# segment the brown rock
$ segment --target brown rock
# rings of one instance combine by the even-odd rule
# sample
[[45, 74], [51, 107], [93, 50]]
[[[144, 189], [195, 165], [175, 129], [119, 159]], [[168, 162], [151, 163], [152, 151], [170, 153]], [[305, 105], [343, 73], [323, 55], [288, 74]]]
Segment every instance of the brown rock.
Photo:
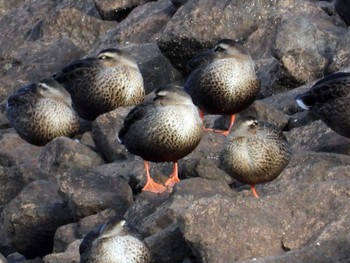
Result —
[[43, 258], [43, 262], [46, 263], [75, 263], [80, 262], [79, 248], [81, 241], [82, 240], [76, 240], [70, 244], [64, 252], [60, 253], [56, 253], [48, 255], [47, 255]]
[[30, 165], [36, 166], [38, 164], [39, 156], [41, 152], [42, 148], [37, 146], [32, 145], [28, 143], [19, 137], [13, 128], [5, 130], [0, 130], [0, 142], [1, 146], [0, 151], [0, 165], [5, 167], [9, 167], [17, 164], [26, 163]]

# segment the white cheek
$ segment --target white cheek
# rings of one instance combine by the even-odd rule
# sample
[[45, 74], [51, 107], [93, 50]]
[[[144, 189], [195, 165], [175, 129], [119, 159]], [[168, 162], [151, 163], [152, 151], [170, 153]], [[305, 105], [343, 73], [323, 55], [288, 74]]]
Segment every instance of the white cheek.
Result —
[[296, 99], [296, 101], [300, 108], [301, 107], [302, 109], [309, 110], [309, 107], [306, 105], [304, 103], [301, 99]]

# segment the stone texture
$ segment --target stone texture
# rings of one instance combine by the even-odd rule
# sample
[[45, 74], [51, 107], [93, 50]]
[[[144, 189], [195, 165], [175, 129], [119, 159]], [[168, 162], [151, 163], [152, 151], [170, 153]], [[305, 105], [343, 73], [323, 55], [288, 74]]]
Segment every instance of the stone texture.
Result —
[[[79, 262], [79, 241], [86, 235], [92, 240], [102, 224], [114, 215], [122, 216], [138, 230], [150, 248], [154, 262], [208, 262], [347, 262], [350, 257], [349, 242], [349, 187], [350, 171], [349, 140], [335, 133], [308, 112], [299, 108], [294, 99], [296, 95], [309, 89], [317, 79], [334, 72], [350, 70], [348, 51], [349, 41], [346, 12], [348, 1], [280, 0], [219, 1], [195, 0], [124, 1], [128, 7], [126, 11], [117, 12], [121, 22], [106, 21], [104, 15], [115, 10], [115, 5], [123, 1], [64, 0], [56, 1], [6, 1], [0, 0], [0, 213], [0, 252], [10, 262]], [[293, 156], [289, 164], [275, 181], [256, 186], [260, 199], [253, 199], [248, 185], [237, 182], [218, 167], [218, 157], [226, 137], [207, 131], [201, 142], [193, 152], [179, 161], [179, 175], [181, 182], [159, 195], [140, 191], [146, 179], [142, 158], [131, 155], [117, 140], [117, 134], [130, 108], [121, 108], [100, 116], [93, 124], [85, 123], [75, 141], [65, 138], [59, 138], [43, 147], [32, 146], [21, 139], [10, 126], [4, 114], [7, 96], [20, 86], [50, 76], [72, 61], [89, 56], [94, 56], [102, 49], [112, 47], [123, 49], [136, 59], [144, 78], [147, 95], [159, 86], [171, 83], [182, 85], [186, 77], [185, 66], [192, 57], [213, 45], [221, 38], [232, 38], [241, 42], [250, 53], [255, 62], [257, 74], [261, 82], [261, 91], [256, 102], [236, 117], [251, 115], [273, 123], [282, 128], [293, 149]], [[172, 171], [172, 163], [151, 163], [151, 174], [155, 181], [163, 183]], [[227, 116], [205, 115], [204, 122], [207, 127], [227, 128]]]
[[72, 223], [59, 227], [56, 232], [54, 238], [54, 246], [53, 253], [61, 253], [65, 251], [71, 243], [77, 240], [81, 239], [92, 230], [100, 226], [101, 226], [111, 218], [116, 215], [115, 211], [112, 209], [107, 209], [93, 215], [85, 217], [78, 221], [74, 223]]
[[66, 224], [72, 220], [71, 216], [66, 203], [62, 199], [58, 192], [58, 188], [55, 183], [43, 180], [38, 180], [29, 184], [10, 202], [6, 205], [1, 215], [1, 226], [4, 236], [9, 244], [16, 248], [20, 253], [29, 258], [37, 256], [42, 256], [48, 253], [52, 250], [54, 233], [59, 226]]
[[127, 182], [127, 181], [119, 177], [108, 177], [90, 170], [82, 169], [73, 169], [57, 177], [61, 194], [63, 195], [74, 218], [79, 219], [96, 213], [108, 208], [111, 208], [115, 210], [117, 214], [124, 214], [133, 200], [132, 197], [132, 191]]
[[89, 147], [74, 140], [66, 137], [59, 137], [45, 145], [42, 151], [39, 159], [39, 167], [44, 171], [50, 174], [62, 173], [67, 170], [71, 168], [79, 168], [83, 169], [90, 168], [104, 164], [105, 162], [101, 156], [101, 155], [94, 151]]
[[99, 0], [95, 0], [94, 2], [99, 13], [102, 19], [107, 20], [115, 20], [120, 21], [124, 19], [129, 13], [133, 8], [151, 1], [152, 0]]
[[39, 156], [41, 152], [41, 147], [36, 146], [32, 145], [21, 139], [14, 129], [8, 129], [0, 131], [0, 142], [1, 146], [0, 151], [0, 165], [5, 167], [9, 167], [17, 164], [26, 163], [35, 166], [37, 165], [39, 160]]
[[42, 171], [36, 166], [31, 166], [24, 164], [16, 166], [10, 167], [4, 167], [0, 166], [0, 211], [2, 211], [3, 207], [20, 193], [21, 190], [29, 183], [36, 180], [41, 179], [49, 179], [50, 176]]
[[77, 263], [80, 261], [79, 248], [81, 240], [77, 240], [73, 242], [72, 242], [63, 253], [56, 253], [48, 255], [43, 258], [43, 262], [46, 263]]
[[119, 108], [115, 110], [105, 114], [101, 115], [93, 122], [92, 127], [92, 137], [97, 148], [100, 150], [104, 157], [108, 162], [112, 162], [116, 160], [121, 160], [126, 159], [129, 154], [124, 146], [119, 142], [117, 137], [119, 131], [123, 125], [123, 121], [125, 117], [131, 109], [133, 107], [129, 107], [125, 108]]

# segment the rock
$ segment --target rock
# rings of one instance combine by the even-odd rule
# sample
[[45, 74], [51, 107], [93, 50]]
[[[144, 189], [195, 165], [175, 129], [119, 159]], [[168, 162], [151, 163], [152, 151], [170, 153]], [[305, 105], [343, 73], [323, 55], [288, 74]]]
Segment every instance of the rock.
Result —
[[64, 253], [56, 253], [48, 255], [43, 258], [43, 262], [46, 263], [75, 263], [80, 262], [79, 248], [81, 241], [82, 240], [76, 240], [69, 245]]
[[[321, 78], [326, 67], [331, 63], [331, 59], [334, 53], [337, 39], [341, 34], [345, 32], [344, 29], [337, 28], [328, 21], [325, 20], [315, 19], [303, 15], [301, 16], [294, 16], [282, 22], [276, 35], [276, 44], [275, 51], [277, 56], [280, 60], [284, 69], [299, 83], [306, 83], [316, 79]], [[320, 27], [321, 21], [327, 25]]]
[[[193, 255], [189, 248], [187, 243], [183, 239], [180, 229], [179, 219], [188, 206], [191, 206], [192, 202], [198, 198], [212, 196], [220, 192], [221, 194], [230, 196], [234, 194], [225, 183], [197, 178], [182, 181], [175, 185], [174, 192], [168, 197], [164, 194], [157, 198], [147, 193], [142, 193], [125, 215], [126, 220], [136, 227], [142, 235], [146, 237], [145, 241], [152, 253], [153, 262], [180, 262], [187, 257], [192, 257]], [[173, 253], [174, 249], [171, 248], [176, 248], [176, 253]], [[195, 186], [195, 192], [193, 186]]]
[[[187, 60], [202, 51], [212, 46], [219, 40], [225, 38], [229, 38], [237, 40], [247, 38], [250, 34], [256, 30], [258, 26], [266, 20], [270, 12], [274, 12], [276, 3], [270, 0], [242, 2], [237, 1], [221, 2], [215, 2], [207, 0], [201, 0], [197, 1], [191, 0], [185, 3], [175, 14], [171, 20], [166, 25], [160, 36], [158, 43], [162, 51], [171, 61], [175, 67], [183, 69]], [[244, 18], [249, 15], [249, 19]]]
[[39, 167], [44, 171], [50, 174], [62, 173], [67, 170], [71, 168], [78, 168], [85, 169], [95, 167], [104, 164], [105, 162], [101, 156], [101, 155], [94, 151], [89, 147], [74, 140], [66, 137], [59, 137], [45, 145], [40, 156], [39, 161]]
[[350, 67], [350, 59], [348, 55], [347, 57], [347, 48], [350, 44], [350, 32], [348, 29], [348, 32], [339, 38], [336, 47], [336, 52], [334, 55], [332, 64], [330, 66], [329, 73], [331, 73], [337, 71], [343, 71], [343, 68]]
[[0, 135], [0, 142], [1, 146], [0, 153], [0, 165], [5, 167], [9, 167], [23, 163], [26, 163], [31, 165], [36, 166], [38, 162], [40, 153], [42, 149], [41, 147], [35, 146], [28, 143], [19, 137], [13, 128], [5, 130], [1, 130]]
[[82, 169], [71, 169], [70, 171], [58, 176], [58, 180], [60, 191], [64, 197], [72, 214], [76, 220], [99, 212], [108, 208], [111, 208], [115, 210], [116, 214], [124, 214], [133, 200], [132, 195], [132, 191], [127, 182], [127, 181], [120, 177], [110, 177], [97, 173], [92, 170]]
[[53, 253], [61, 253], [65, 251], [70, 244], [79, 239], [81, 239], [92, 230], [97, 227], [101, 226], [111, 218], [116, 215], [114, 209], [107, 209], [93, 215], [85, 217], [78, 221], [78, 222], [65, 225], [58, 228], [55, 234], [54, 239], [54, 246]]
[[129, 13], [132, 9], [140, 5], [142, 5], [152, 0], [117, 0], [119, 1], [111, 0], [95, 0], [94, 2], [97, 9], [100, 15], [103, 20], [115, 20], [120, 21], [124, 19]]
[[62, 199], [58, 192], [58, 188], [55, 183], [43, 180], [38, 180], [29, 184], [9, 203], [5, 207], [1, 216], [1, 227], [6, 236], [7, 243], [14, 246], [20, 253], [29, 258], [32, 258], [39, 255], [42, 256], [49, 253], [52, 250], [54, 233], [59, 226], [72, 222], [72, 218], [66, 204]]
[[6, 262], [21, 263], [26, 263], [26, 258], [22, 255], [17, 252], [13, 253], [9, 255], [8, 255], [6, 259], [9, 260]]
[[37, 166], [31, 166], [24, 164], [20, 165], [11, 167], [4, 167], [0, 166], [0, 211], [2, 211], [3, 207], [20, 193], [21, 190], [29, 183], [36, 180], [43, 179], [49, 179], [49, 175], [37, 168]]
[[319, 121], [315, 121], [308, 125], [296, 128], [292, 130], [286, 134], [287, 139], [290, 143], [292, 145], [293, 151], [304, 151], [327, 152], [338, 153], [343, 154], [350, 155], [350, 139], [342, 136], [333, 131], [325, 125], [322, 121], [318, 120]]
[[155, 41], [152, 37], [161, 30], [170, 19], [176, 10], [171, 4], [168, 0], [161, 0], [163, 1], [151, 2], [147, 3], [134, 9], [125, 19], [114, 28], [110, 30], [103, 36], [99, 42], [102, 42], [104, 46], [111, 46], [115, 43], [127, 44], [128, 43], [150, 43]]
[[124, 119], [132, 107], [125, 108], [119, 108], [113, 111], [101, 115], [93, 122], [92, 127], [92, 137], [97, 148], [103, 155], [107, 162], [112, 162], [116, 160], [124, 160], [130, 155], [127, 151], [125, 147], [119, 142], [117, 137], [119, 131], [123, 125]]
[[348, 26], [350, 26], [350, 19], [348, 13], [349, 15], [350, 9], [350, 1], [348, 0], [336, 0], [335, 3], [335, 9], [337, 12], [347, 25]]
[[[270, 197], [260, 202], [253, 202], [253, 199], [246, 200], [223, 198], [218, 195], [211, 198], [195, 201], [189, 209], [184, 213], [184, 236], [187, 242], [191, 244], [192, 250], [202, 262], [222, 262], [237, 261], [265, 256], [282, 254], [284, 250], [296, 249], [314, 239], [316, 233], [318, 237], [325, 227], [330, 225], [335, 221], [339, 220], [349, 208], [343, 195], [350, 190], [347, 187], [335, 182], [330, 182], [319, 187], [309, 186], [302, 190]], [[207, 215], [211, 215], [212, 220], [205, 219]], [[296, 195], [301, 197], [299, 201], [295, 200]], [[320, 198], [319, 194], [323, 196], [319, 202], [314, 201]], [[207, 231], [200, 231], [204, 226]]]

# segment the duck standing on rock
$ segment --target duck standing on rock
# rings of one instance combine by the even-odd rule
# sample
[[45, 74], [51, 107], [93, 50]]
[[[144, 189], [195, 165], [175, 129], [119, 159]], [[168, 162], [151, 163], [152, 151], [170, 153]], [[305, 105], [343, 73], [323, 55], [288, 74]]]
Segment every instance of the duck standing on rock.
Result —
[[136, 105], [142, 101], [144, 97], [144, 90], [143, 79], [136, 62], [128, 55], [124, 52], [118, 49], [110, 48], [101, 51], [96, 58], [88, 58], [76, 61], [62, 69], [62, 71], [53, 77], [64, 86], [71, 95], [78, 113], [83, 118], [89, 120], [93, 120], [97, 117], [102, 114], [120, 107]]
[[119, 219], [117, 216], [109, 220], [101, 229], [96, 239], [90, 241], [88, 236], [83, 240], [79, 249], [81, 256], [81, 263], [126, 263], [124, 262], [133, 263], [149, 263], [151, 260], [151, 256], [148, 248], [142, 241], [132, 234], [128, 225], [125, 220]]
[[301, 108], [309, 110], [333, 130], [343, 136], [350, 138], [350, 73], [338, 72], [340, 73], [335, 73], [324, 78], [315, 83], [313, 87], [308, 91], [296, 97], [296, 101]]
[[203, 136], [203, 124], [197, 109], [193, 103], [190, 96], [181, 88], [174, 86], [159, 87], [154, 93], [153, 97], [136, 106], [132, 109], [124, 120], [124, 124], [118, 135], [119, 139], [125, 146], [130, 153], [140, 156], [144, 159], [144, 163], [147, 177], [147, 182], [142, 190], [160, 193], [166, 190], [164, 186], [154, 182], [149, 173], [149, 161], [156, 162], [172, 162], [174, 163], [172, 176], [165, 182], [165, 186], [172, 186], [179, 181], [178, 174], [178, 166], [177, 161], [190, 153], [197, 147]]
[[45, 79], [37, 83], [30, 84], [19, 89], [9, 96], [6, 107], [6, 115], [9, 121], [21, 138], [34, 145], [44, 145], [53, 139], [60, 136], [73, 136], [79, 129], [79, 118], [72, 106], [71, 96], [59, 83], [52, 79]]
[[214, 48], [208, 51], [202, 53], [195, 57], [191, 63], [197, 67], [191, 72], [184, 86], [185, 89], [191, 96], [195, 105], [199, 107], [202, 119], [205, 111], [210, 114], [230, 115], [230, 123], [227, 131], [221, 131], [210, 129], [204, 129], [221, 133], [227, 137], [235, 119], [235, 114], [241, 111], [250, 105], [254, 100], [260, 89], [260, 82], [255, 72], [255, 67], [254, 62], [251, 57], [245, 49], [235, 41], [229, 39], [225, 39], [218, 42]]
[[251, 118], [247, 118], [238, 124], [235, 131], [227, 137], [225, 145], [220, 155], [220, 162], [223, 169], [230, 175], [237, 180], [244, 183], [250, 184], [253, 195], [258, 198], [254, 185], [257, 184], [274, 180], [284, 169], [289, 163], [291, 156], [291, 149], [282, 132], [271, 124]]

